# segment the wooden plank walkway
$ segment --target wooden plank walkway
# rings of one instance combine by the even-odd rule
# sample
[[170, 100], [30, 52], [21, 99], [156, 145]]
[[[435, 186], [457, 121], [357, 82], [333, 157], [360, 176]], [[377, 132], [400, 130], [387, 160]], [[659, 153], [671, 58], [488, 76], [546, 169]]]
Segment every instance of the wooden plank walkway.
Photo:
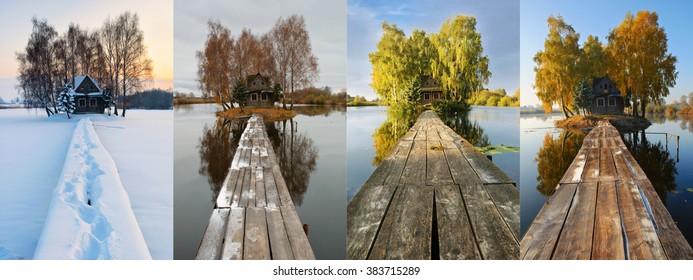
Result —
[[228, 174], [223, 184], [195, 259], [316, 259], [294, 206], [284, 179], [281, 173], [261, 116], [252, 115], [241, 137]]
[[548, 199], [528, 229], [521, 242], [522, 259], [693, 259], [693, 250], [679, 230], [655, 191], [651, 183], [624, 144], [617, 130], [607, 122], [602, 122], [585, 137], [583, 144], [575, 159], [562, 178], [554, 193]]
[[513, 181], [494, 164], [465, 140], [444, 124], [433, 111], [426, 111], [420, 115], [417, 121], [389, 153], [348, 205], [347, 216], [347, 259], [517, 259], [519, 255], [519, 193]]

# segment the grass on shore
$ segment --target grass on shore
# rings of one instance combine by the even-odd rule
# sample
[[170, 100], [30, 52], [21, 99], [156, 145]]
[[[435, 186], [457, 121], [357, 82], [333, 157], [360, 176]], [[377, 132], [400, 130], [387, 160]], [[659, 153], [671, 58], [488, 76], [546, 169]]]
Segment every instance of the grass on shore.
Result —
[[566, 119], [556, 121], [556, 126], [559, 127], [571, 130], [581, 130], [585, 128], [591, 128], [596, 126], [600, 121], [605, 120], [609, 122], [620, 131], [635, 131], [644, 129], [650, 126], [652, 124], [647, 119], [630, 115], [575, 115]]

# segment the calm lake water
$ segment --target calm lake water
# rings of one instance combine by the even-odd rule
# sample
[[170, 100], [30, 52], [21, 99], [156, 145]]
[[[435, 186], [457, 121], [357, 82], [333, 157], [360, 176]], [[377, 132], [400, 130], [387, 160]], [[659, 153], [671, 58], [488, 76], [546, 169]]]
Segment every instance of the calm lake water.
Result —
[[[693, 124], [692, 120], [668, 119], [650, 116], [648, 118], [653, 124], [643, 132], [629, 133], [622, 135], [628, 148], [645, 172], [670, 213], [689, 243], [693, 243], [693, 220], [690, 213], [693, 213], [693, 145]], [[525, 232], [566, 170], [571, 163], [581, 146], [584, 135], [569, 132], [555, 127], [554, 122], [564, 117], [560, 114], [540, 115], [524, 115], [520, 117], [521, 137], [521, 179], [520, 183], [521, 211], [521, 233]], [[670, 137], [667, 147], [666, 135], [658, 134], [663, 132], [680, 135], [678, 157], [677, 162], [676, 140]]]
[[[295, 106], [294, 110], [299, 114], [291, 121], [266, 123], [267, 130], [289, 190], [301, 221], [309, 227], [308, 237], [317, 259], [346, 259], [346, 236], [345, 181], [346, 111], [344, 107], [310, 106]], [[193, 104], [174, 106], [174, 158], [175, 218], [174, 259], [193, 259], [203, 234], [220, 188], [230, 164], [244, 125], [217, 118], [214, 113], [221, 108], [214, 104]]]
[[[416, 112], [404, 112], [392, 110], [388, 111], [387, 107], [377, 106], [347, 108], [347, 198], [349, 202], [393, 146], [408, 130], [414, 123], [417, 116]], [[476, 106], [466, 116], [443, 118], [444, 122], [459, 134], [476, 146], [502, 145], [516, 147], [520, 146], [519, 129], [519, 108], [512, 108]], [[493, 162], [497, 165], [515, 181], [519, 182], [520, 170], [519, 166], [520, 154], [515, 152], [507, 152], [493, 155]]]

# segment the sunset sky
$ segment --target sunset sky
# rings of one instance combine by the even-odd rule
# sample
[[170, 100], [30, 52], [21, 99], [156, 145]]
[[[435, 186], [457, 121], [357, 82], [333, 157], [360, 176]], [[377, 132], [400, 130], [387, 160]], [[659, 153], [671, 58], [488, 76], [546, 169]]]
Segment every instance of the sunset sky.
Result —
[[71, 21], [77, 24], [82, 28], [92, 31], [100, 28], [108, 17], [115, 18], [127, 10], [138, 14], [140, 19], [140, 28], [144, 34], [145, 43], [148, 49], [148, 55], [153, 62], [154, 74], [154, 81], [151, 86], [165, 89], [172, 88], [173, 72], [173, 2], [169, 0], [141, 1], [130, 0], [108, 1], [37, 1], [33, 0], [17, 1], [8, 1], [2, 0], [0, 4], [0, 37], [3, 41], [0, 45], [0, 97], [7, 101], [17, 96], [16, 79], [18, 64], [16, 57], [16, 52], [23, 52], [32, 30], [31, 17], [44, 18], [61, 34], [66, 32]]

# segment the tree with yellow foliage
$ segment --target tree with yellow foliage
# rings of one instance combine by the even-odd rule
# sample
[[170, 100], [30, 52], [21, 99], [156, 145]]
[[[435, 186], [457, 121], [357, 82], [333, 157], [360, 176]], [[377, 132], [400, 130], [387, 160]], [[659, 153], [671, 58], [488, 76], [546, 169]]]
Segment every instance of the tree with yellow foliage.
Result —
[[658, 16], [656, 12], [640, 11], [634, 16], [629, 12], [620, 25], [611, 31], [608, 37], [608, 43], [607, 50], [609, 55], [608, 70], [609, 75], [614, 81], [625, 96], [630, 95], [633, 102], [633, 115], [638, 115], [638, 104], [643, 117], [648, 102], [658, 102], [663, 97], [669, 96], [669, 87], [675, 86], [678, 73], [675, 67], [677, 58], [668, 52], [666, 34], [663, 28], [658, 25]]
[[580, 79], [580, 71], [579, 58], [581, 55], [581, 50], [578, 43], [579, 39], [579, 34], [574, 30], [572, 26], [566, 23], [561, 16], [550, 16], [547, 21], [549, 29], [549, 33], [544, 44], [544, 50], [537, 52], [534, 58], [536, 65], [534, 68], [535, 74], [535, 82], [534, 87], [537, 91], [537, 95], [545, 111], [550, 112], [554, 104], [558, 104], [566, 117], [570, 117], [573, 113], [570, 109], [573, 104], [572, 92], [577, 85]]

